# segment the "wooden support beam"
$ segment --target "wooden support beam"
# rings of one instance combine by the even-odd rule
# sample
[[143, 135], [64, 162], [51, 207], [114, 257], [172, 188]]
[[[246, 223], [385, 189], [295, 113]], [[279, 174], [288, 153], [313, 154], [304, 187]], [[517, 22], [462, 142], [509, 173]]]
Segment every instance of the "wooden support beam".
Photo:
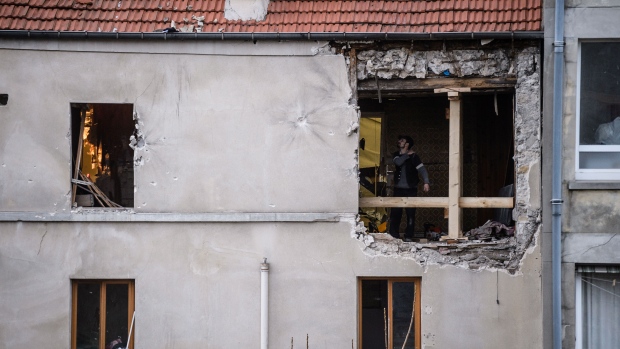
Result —
[[359, 207], [406, 207], [429, 208], [439, 208], [448, 206], [448, 197], [364, 197], [359, 199]]
[[461, 197], [459, 200], [459, 206], [462, 208], [514, 208], [514, 197]]
[[454, 97], [459, 98], [459, 93], [462, 93], [471, 92], [471, 88], [467, 87], [453, 87], [451, 88], [442, 88], [434, 89], [435, 94], [436, 93], [448, 93], [449, 98], [450, 97]]
[[457, 238], [462, 237], [462, 210], [459, 204], [459, 199], [462, 194], [462, 140], [461, 136], [462, 130], [462, 118], [461, 101], [457, 92], [455, 96], [450, 96], [449, 144], [449, 204], [448, 236], [452, 238]]
[[[514, 88], [516, 84], [516, 78], [427, 78], [423, 79], [405, 79], [379, 80], [379, 87], [383, 92], [387, 92], [396, 90], [421, 91], [433, 91], [436, 89], [442, 89], [449, 85], [452, 88], [468, 88], [477, 90]], [[377, 82], [372, 79], [358, 81], [357, 85], [358, 91], [377, 91]]]
[[[448, 208], [449, 201], [449, 197], [364, 197], [359, 199], [359, 207], [405, 207], [428, 208]], [[514, 208], [514, 199], [511, 197], [462, 197], [458, 200], [460, 208]]]

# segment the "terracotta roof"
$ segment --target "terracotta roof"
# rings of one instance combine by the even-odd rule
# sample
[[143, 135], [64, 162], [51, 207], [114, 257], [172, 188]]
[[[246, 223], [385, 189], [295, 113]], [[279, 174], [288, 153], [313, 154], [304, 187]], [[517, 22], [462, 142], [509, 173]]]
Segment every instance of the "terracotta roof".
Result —
[[352, 0], [270, 0], [265, 21], [229, 21], [224, 18], [225, 0], [11, 0], [0, 0], [0, 30], [34, 30], [112, 32], [149, 32], [170, 27], [173, 20], [178, 29], [184, 31], [219, 32], [407, 32], [418, 33], [441, 32], [481, 32], [538, 31], [542, 29], [542, 0], [380, 0], [374, 1]]

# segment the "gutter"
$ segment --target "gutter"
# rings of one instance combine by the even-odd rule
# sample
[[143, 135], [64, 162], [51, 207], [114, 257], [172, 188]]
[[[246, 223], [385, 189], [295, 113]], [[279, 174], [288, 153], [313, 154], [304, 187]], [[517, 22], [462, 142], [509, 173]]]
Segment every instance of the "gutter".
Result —
[[259, 41], [369, 41], [428, 40], [505, 39], [521, 40], [534, 39], [543, 39], [544, 31], [483, 32], [441, 32], [435, 33], [367, 32], [363, 33], [357, 32], [288, 32], [284, 33], [274, 32], [234, 32], [169, 33], [159, 32], [96, 32], [74, 31], [47, 31], [25, 30], [0, 30], [0, 39], [80, 39], [109, 40], [168, 40], [183, 41], [187, 40], [198, 41]]
[[552, 319], [553, 349], [562, 349], [562, 322], [561, 271], [561, 258], [562, 248], [561, 244], [562, 224], [562, 155], [563, 103], [564, 61], [564, 0], [555, 0], [555, 15], [554, 40], [553, 44], [554, 52], [553, 93], [552, 158], [552, 197], [551, 201], [552, 217]]

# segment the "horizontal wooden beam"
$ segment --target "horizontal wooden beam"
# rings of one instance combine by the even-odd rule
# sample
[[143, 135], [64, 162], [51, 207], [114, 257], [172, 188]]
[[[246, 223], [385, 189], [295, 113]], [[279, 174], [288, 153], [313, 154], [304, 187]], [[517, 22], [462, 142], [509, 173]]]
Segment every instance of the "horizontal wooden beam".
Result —
[[450, 97], [450, 93], [457, 93], [457, 94], [453, 96], [458, 96], [458, 93], [472, 92], [470, 87], [456, 87], [452, 88], [448, 87], [449, 88], [442, 88], [434, 89], [434, 93], [448, 93]]
[[[448, 208], [449, 197], [364, 197], [359, 199], [359, 207], [405, 207], [428, 208]], [[464, 208], [514, 208], [514, 199], [511, 197], [461, 197], [459, 200], [459, 207]]]
[[459, 200], [459, 206], [462, 208], [514, 208], [514, 197], [461, 197]]
[[448, 197], [364, 197], [359, 199], [359, 207], [410, 207], [427, 208], [448, 207]]
[[[503, 88], [514, 88], [516, 84], [516, 78], [426, 78], [424, 79], [402, 79], [378, 80], [378, 84], [381, 91], [404, 90], [425, 90], [433, 92], [436, 89], [440, 89], [448, 87], [453, 88], [488, 89]], [[358, 81], [358, 91], [377, 91], [377, 82], [373, 79], [364, 80]]]

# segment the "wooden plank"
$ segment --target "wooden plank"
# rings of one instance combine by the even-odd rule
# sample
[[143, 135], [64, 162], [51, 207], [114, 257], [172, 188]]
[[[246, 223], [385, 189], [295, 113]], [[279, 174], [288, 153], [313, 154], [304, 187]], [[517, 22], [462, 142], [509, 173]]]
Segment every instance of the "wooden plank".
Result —
[[[487, 89], [514, 88], [516, 84], [516, 78], [426, 78], [424, 79], [405, 79], [379, 80], [379, 88], [384, 92], [396, 90], [417, 90], [434, 91], [434, 90], [448, 87], [455, 88]], [[374, 79], [358, 80], [357, 87], [358, 91], [377, 91], [377, 84]]]
[[414, 291], [415, 303], [415, 325], [414, 323], [415, 329], [415, 342], [414, 348], [421, 348], [421, 328], [421, 295], [422, 291], [421, 284], [421, 278], [415, 278], [414, 281], [415, 293]]
[[461, 197], [459, 200], [459, 206], [462, 208], [514, 208], [514, 197]]
[[359, 199], [359, 207], [407, 207], [430, 208], [440, 208], [448, 206], [448, 198], [444, 197], [365, 197]]
[[[365, 197], [359, 199], [359, 207], [405, 207], [428, 208], [448, 208], [449, 202], [449, 197]], [[510, 197], [460, 197], [458, 200], [458, 206], [462, 208], [514, 208], [514, 198]]]
[[458, 93], [471, 92], [471, 88], [467, 87], [451, 87], [449, 88], [442, 88], [434, 89], [434, 93], [448, 93], [449, 98], [450, 97], [459, 97]]
[[107, 297], [106, 293], [107, 291], [106, 282], [100, 282], [100, 291], [99, 322], [100, 320], [99, 327], [99, 349], [105, 349], [106, 343], [105, 339], [106, 333], [106, 326], [107, 306], [106, 297]]
[[461, 208], [459, 205], [459, 199], [462, 193], [462, 189], [461, 185], [462, 179], [462, 141], [461, 137], [462, 127], [461, 99], [457, 97], [450, 97], [449, 143], [449, 197], [448, 208], [449, 212], [448, 225], [448, 235], [452, 238], [457, 238], [462, 236], [462, 221]]

